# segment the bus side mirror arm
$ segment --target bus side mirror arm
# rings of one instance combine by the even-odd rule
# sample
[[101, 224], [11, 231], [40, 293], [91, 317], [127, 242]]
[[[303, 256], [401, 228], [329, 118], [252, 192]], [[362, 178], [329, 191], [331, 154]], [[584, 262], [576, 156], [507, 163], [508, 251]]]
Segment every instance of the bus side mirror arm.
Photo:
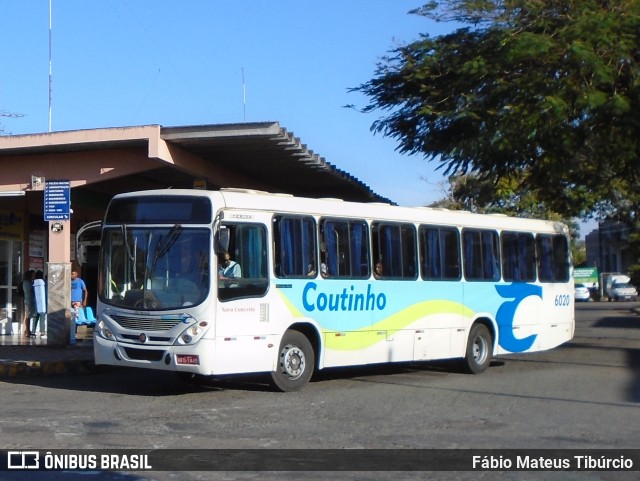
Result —
[[215, 249], [216, 254], [221, 254], [229, 250], [230, 237], [230, 233], [228, 227], [221, 227], [217, 232], [216, 236]]
[[214, 248], [215, 254], [221, 254], [228, 251], [230, 242], [230, 233], [228, 227], [222, 226], [221, 221], [223, 217], [222, 212], [216, 216], [216, 218], [214, 221]]

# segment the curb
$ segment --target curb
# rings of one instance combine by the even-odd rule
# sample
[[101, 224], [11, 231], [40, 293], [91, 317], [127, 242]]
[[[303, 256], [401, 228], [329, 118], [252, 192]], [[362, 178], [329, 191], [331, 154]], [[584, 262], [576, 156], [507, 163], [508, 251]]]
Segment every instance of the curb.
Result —
[[0, 379], [5, 378], [69, 374], [89, 374], [96, 371], [96, 366], [93, 360], [72, 360], [68, 361], [6, 361], [0, 365]]

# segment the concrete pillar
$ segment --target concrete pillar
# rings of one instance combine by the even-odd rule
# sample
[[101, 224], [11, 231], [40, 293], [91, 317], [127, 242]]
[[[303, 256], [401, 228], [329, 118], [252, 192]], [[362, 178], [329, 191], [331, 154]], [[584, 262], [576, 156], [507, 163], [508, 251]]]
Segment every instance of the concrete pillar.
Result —
[[49, 243], [48, 284], [47, 327], [47, 343], [51, 345], [65, 346], [70, 344], [71, 328], [75, 334], [75, 325], [72, 326], [71, 311], [71, 274], [70, 251], [71, 247], [70, 238], [70, 221], [49, 221]]

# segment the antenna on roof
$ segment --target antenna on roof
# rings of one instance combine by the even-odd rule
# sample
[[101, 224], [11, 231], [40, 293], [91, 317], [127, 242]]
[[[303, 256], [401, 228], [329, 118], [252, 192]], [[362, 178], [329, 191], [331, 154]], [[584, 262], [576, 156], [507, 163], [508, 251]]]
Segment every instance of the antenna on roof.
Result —
[[244, 68], [243, 66], [241, 70], [242, 72], [242, 77], [243, 97], [243, 122], [246, 122], [246, 90], [244, 74]]
[[[8, 112], [3, 110], [0, 110], [0, 117], [17, 118], [25, 116], [23, 115], [25, 114]], [[4, 131], [4, 127], [2, 123], [0, 123], [0, 134], [2, 134], [6, 131]]]
[[49, 120], [48, 131], [51, 132], [52, 130], [52, 0], [49, 0]]

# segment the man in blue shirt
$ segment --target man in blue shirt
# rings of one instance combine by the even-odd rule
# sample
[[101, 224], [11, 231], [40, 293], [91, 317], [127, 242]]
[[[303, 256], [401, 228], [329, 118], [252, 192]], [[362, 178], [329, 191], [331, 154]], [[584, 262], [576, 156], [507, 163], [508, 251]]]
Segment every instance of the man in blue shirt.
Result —
[[88, 292], [85, 284], [83, 280], [79, 278], [76, 270], [71, 271], [71, 305], [74, 309], [86, 307], [87, 303]]

